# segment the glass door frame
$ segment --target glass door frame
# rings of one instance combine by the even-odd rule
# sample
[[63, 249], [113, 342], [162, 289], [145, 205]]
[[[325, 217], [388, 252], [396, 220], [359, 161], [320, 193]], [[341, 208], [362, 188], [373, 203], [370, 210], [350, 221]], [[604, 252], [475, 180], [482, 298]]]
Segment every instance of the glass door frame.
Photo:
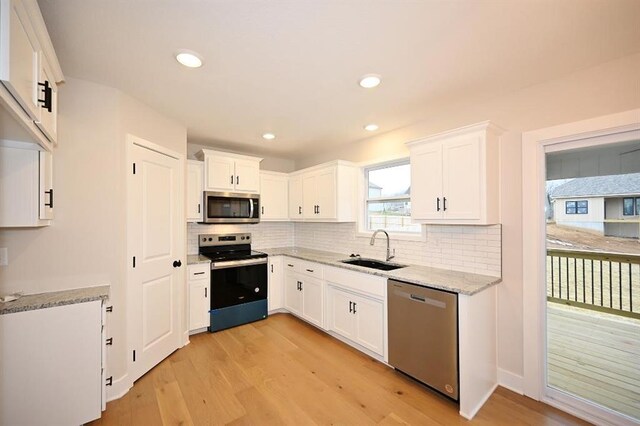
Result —
[[546, 153], [593, 146], [598, 146], [632, 140], [640, 140], [640, 109], [627, 112], [525, 133], [523, 135], [522, 165], [523, 187], [523, 236], [523, 298], [530, 303], [523, 303], [523, 360], [524, 364], [523, 393], [531, 398], [541, 401], [589, 421], [600, 424], [632, 425], [638, 423], [621, 414], [599, 406], [579, 397], [550, 387], [547, 382], [546, 311], [546, 224], [544, 210], [546, 171]]

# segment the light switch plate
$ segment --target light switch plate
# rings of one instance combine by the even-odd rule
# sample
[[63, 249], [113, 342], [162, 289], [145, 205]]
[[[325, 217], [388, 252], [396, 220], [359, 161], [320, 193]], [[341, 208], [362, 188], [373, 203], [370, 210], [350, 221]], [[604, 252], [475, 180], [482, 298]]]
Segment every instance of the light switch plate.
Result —
[[8, 248], [0, 248], [0, 266], [8, 266]]

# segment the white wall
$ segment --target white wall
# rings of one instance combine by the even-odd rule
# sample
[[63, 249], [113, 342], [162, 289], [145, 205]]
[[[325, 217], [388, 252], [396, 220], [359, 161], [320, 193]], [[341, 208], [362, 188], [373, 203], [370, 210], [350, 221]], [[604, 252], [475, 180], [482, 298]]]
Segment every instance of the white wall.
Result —
[[67, 78], [66, 83], [60, 87], [59, 104], [59, 145], [54, 152], [54, 184], [56, 196], [55, 217], [52, 226], [35, 229], [0, 229], [0, 246], [9, 248], [9, 267], [0, 267], [0, 294], [18, 291], [33, 293], [107, 284], [111, 284], [110, 299], [115, 311], [108, 316], [109, 333], [115, 344], [109, 348], [108, 373], [116, 379], [126, 373], [125, 282], [125, 218], [126, 207], [125, 164], [125, 134], [130, 133], [184, 154], [186, 153], [186, 128], [163, 117], [141, 103], [114, 89], [82, 80]]
[[640, 107], [640, 92], [638, 88], [638, 76], [640, 72], [640, 53], [628, 56], [493, 99], [488, 99], [456, 105], [440, 105], [439, 113], [427, 117], [423, 122], [340, 147], [321, 147], [296, 160], [297, 169], [339, 158], [354, 161], [372, 161], [376, 159], [408, 155], [404, 142], [442, 131], [489, 119], [508, 130], [501, 139], [501, 215], [503, 242], [503, 281], [499, 286], [498, 302], [499, 306], [498, 319], [498, 363], [501, 373], [513, 378], [514, 387], [518, 387], [524, 372], [523, 361], [523, 326], [522, 309], [523, 303], [522, 270], [522, 198], [528, 195], [521, 193], [522, 167], [521, 133], [525, 131], [636, 108]]
[[[295, 170], [295, 162], [291, 159], [276, 157], [265, 155], [266, 156], [244, 152], [234, 151], [234, 153], [246, 155], [251, 155], [264, 158], [263, 159], [260, 164], [260, 169], [264, 170], [288, 173]], [[214, 146], [197, 144], [193, 143], [188, 143], [187, 148], [187, 158], [196, 160], [195, 153], [203, 149], [210, 149], [228, 152], [232, 152], [226, 149], [217, 148]]]

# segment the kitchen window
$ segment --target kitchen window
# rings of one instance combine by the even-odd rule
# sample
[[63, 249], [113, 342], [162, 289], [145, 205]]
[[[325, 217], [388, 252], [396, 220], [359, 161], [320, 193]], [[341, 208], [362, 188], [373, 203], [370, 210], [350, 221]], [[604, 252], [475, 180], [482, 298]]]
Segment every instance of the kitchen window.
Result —
[[565, 206], [565, 210], [566, 214], [588, 214], [588, 200], [582, 200], [580, 201], [566, 201]]
[[381, 228], [391, 233], [399, 233], [407, 235], [420, 235], [422, 231], [422, 225], [411, 223], [411, 202], [410, 198], [411, 178], [409, 158], [403, 160], [372, 165], [364, 169], [364, 225], [360, 229], [368, 233]]
[[628, 216], [640, 215], [640, 197], [624, 197], [623, 200], [623, 215]]

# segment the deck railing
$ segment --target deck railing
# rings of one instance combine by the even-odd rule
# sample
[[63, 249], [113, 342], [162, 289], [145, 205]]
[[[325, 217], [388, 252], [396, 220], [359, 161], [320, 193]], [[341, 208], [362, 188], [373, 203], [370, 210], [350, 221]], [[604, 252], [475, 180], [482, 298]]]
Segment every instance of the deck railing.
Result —
[[548, 249], [547, 254], [547, 299], [551, 301], [640, 319], [640, 255], [603, 253], [558, 249]]

